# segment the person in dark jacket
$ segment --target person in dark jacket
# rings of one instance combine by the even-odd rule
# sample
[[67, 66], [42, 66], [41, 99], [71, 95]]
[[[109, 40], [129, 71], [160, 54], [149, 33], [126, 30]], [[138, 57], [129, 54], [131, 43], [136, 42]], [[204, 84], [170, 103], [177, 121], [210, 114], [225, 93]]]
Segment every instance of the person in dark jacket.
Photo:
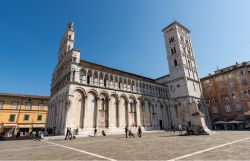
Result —
[[95, 127], [94, 132], [94, 137], [95, 137], [97, 133], [97, 129]]
[[19, 141], [20, 137], [20, 130], [19, 130], [16, 135], [16, 139], [18, 139]]
[[138, 126], [138, 132], [137, 130], [138, 137], [141, 137], [142, 135], [142, 131], [140, 126]]
[[128, 127], [126, 125], [125, 130], [126, 138], [128, 138]]

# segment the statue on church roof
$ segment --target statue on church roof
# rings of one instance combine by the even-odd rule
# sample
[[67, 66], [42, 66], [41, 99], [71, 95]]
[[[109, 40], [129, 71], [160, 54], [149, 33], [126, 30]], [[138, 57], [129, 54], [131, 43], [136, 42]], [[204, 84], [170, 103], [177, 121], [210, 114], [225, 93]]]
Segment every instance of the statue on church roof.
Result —
[[69, 22], [67, 25], [67, 28], [72, 29], [74, 28], [74, 26], [73, 22]]

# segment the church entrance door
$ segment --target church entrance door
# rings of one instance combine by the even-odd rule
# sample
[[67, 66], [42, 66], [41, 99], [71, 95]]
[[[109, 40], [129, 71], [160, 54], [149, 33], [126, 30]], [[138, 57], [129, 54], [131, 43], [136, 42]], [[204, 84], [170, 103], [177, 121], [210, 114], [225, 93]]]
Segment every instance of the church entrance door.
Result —
[[162, 130], [163, 128], [162, 120], [159, 120], [160, 129]]

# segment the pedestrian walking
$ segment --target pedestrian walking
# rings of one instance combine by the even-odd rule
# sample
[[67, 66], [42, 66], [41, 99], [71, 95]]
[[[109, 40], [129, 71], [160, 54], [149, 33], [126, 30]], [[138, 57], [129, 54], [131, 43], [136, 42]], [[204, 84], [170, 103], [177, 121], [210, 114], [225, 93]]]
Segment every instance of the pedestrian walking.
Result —
[[175, 135], [175, 128], [174, 126], [173, 126], [171, 126], [171, 131], [173, 131]]
[[65, 139], [66, 141], [69, 137], [70, 139], [70, 133], [71, 133], [69, 128], [67, 128]]
[[13, 130], [11, 134], [11, 137], [14, 138], [15, 138], [15, 130]]
[[130, 132], [128, 134], [130, 138], [133, 137], [135, 138], [135, 136], [132, 132], [131, 130], [127, 131]]
[[20, 130], [19, 130], [16, 135], [16, 139], [20, 140]]
[[40, 141], [40, 137], [38, 129], [37, 131], [36, 129], [35, 138], [34, 140], [36, 140]]
[[182, 125], [180, 124], [178, 125], [179, 135], [182, 135]]
[[94, 137], [95, 137], [97, 133], [97, 129], [95, 127], [94, 132]]
[[140, 126], [138, 126], [138, 131], [137, 132], [139, 138], [140, 136], [140, 139], [142, 135], [142, 131]]
[[4, 129], [0, 135], [0, 140], [3, 139], [1, 140], [5, 140], [5, 132]]
[[128, 128], [126, 124], [125, 130], [126, 138], [128, 138], [128, 135], [127, 137], [128, 133]]

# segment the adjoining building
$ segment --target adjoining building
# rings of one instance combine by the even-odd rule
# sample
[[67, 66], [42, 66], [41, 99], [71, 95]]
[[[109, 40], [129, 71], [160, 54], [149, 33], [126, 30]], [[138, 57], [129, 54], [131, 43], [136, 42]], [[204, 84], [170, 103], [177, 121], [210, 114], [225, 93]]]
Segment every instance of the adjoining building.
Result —
[[[238, 128], [247, 123], [247, 118], [249, 119], [250, 109], [250, 62], [242, 62], [244, 63], [234, 65], [218, 70], [216, 70], [214, 74], [208, 76], [201, 79], [202, 89], [203, 87], [203, 92], [209, 112], [211, 121], [212, 121], [214, 127], [221, 128], [233, 128], [233, 126]], [[250, 126], [250, 121], [248, 123]]]
[[167, 53], [167, 57], [170, 74], [157, 79], [149, 78], [97, 64], [80, 59], [80, 51], [74, 48], [75, 36], [73, 23], [69, 23], [65, 32], [61, 40], [58, 56], [58, 62], [53, 72], [51, 86], [51, 96], [49, 104], [48, 118], [45, 126], [56, 131], [56, 134], [61, 135], [65, 133], [66, 128], [70, 128], [80, 135], [93, 134], [94, 128], [105, 130], [108, 132], [124, 132], [125, 125], [132, 129], [140, 125], [144, 130], [149, 130], [169, 128], [180, 124], [187, 125], [203, 126], [206, 130], [210, 123], [207, 110], [202, 95], [199, 77], [190, 37], [190, 32], [186, 27], [175, 21], [162, 30], [164, 36]]
[[21, 134], [21, 135], [25, 135], [32, 131], [37, 130], [41, 130], [45, 128], [46, 119], [48, 110], [48, 105], [49, 97], [45, 96], [38, 96], [30, 95], [18, 94], [0, 93], [0, 133], [4, 130], [6, 136], [16, 132], [16, 130], [20, 130]]

